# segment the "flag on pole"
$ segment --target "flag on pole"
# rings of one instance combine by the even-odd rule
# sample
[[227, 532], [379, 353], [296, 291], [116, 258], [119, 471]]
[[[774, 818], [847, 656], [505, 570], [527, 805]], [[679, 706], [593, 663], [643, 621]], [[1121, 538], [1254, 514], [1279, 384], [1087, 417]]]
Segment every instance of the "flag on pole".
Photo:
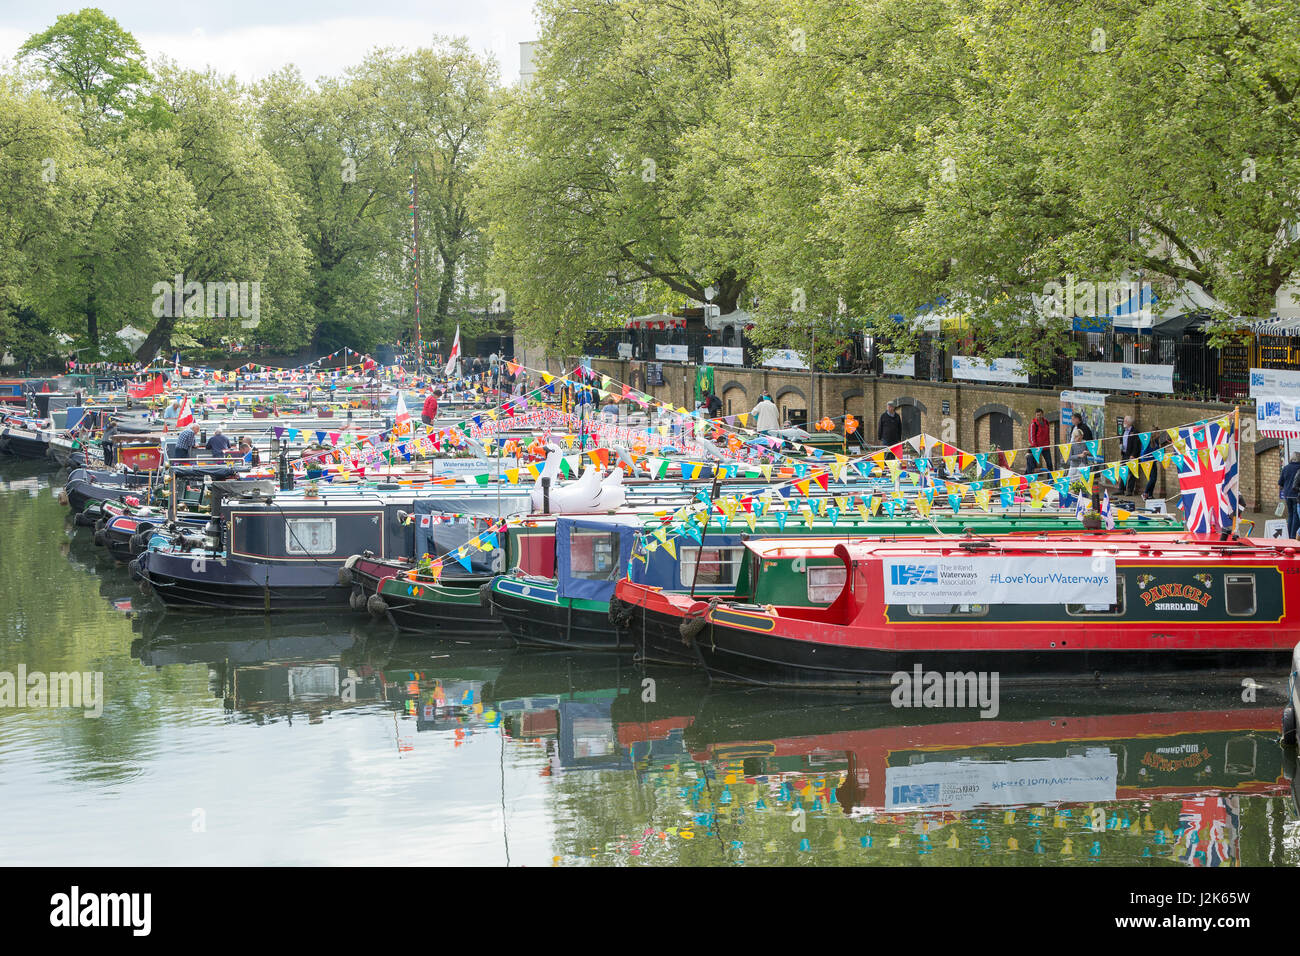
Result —
[[394, 431], [399, 434], [405, 434], [410, 430], [411, 424], [411, 418], [408, 410], [405, 404], [403, 395], [399, 388], [397, 396], [397, 402], [395, 422], [395, 427]]
[[457, 325], [454, 339], [451, 347], [447, 364], [445, 370], [445, 374], [450, 375], [454, 374], [457, 363], [460, 358], [461, 351], [459, 339], [459, 325]]
[[187, 394], [182, 399], [177, 418], [176, 423], [177, 428], [184, 428], [195, 423], [195, 421]]

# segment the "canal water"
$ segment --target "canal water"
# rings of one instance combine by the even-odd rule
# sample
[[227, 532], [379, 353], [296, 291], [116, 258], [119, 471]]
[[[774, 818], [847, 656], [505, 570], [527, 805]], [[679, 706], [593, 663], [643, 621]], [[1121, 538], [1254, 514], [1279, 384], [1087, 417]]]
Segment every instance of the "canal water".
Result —
[[0, 862], [7, 864], [952, 865], [1300, 865], [1300, 835], [1287, 755], [1277, 743], [1284, 674], [1260, 674], [1256, 691], [1239, 685], [1114, 686], [1001, 693], [995, 719], [973, 709], [894, 708], [887, 692], [858, 699], [714, 688], [688, 671], [643, 671], [621, 656], [487, 650], [394, 636], [387, 628], [347, 614], [269, 618], [161, 614], [56, 501], [61, 479], [46, 465], [0, 462], [0, 678], [75, 672], [102, 675], [102, 712], [87, 698], [76, 708], [15, 699], [0, 707]]

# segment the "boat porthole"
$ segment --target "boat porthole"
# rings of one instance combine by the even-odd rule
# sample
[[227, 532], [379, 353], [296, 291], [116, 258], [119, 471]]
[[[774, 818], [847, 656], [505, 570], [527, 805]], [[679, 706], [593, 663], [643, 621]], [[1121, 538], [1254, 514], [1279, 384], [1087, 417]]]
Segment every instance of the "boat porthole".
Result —
[[1051, 647], [1054, 648], [1056, 647], [1056, 642], [1052, 641], [1050, 644]]
[[1062, 648], [1063, 647], [1067, 646], [1067, 642], [1063, 640], [1061, 643]]

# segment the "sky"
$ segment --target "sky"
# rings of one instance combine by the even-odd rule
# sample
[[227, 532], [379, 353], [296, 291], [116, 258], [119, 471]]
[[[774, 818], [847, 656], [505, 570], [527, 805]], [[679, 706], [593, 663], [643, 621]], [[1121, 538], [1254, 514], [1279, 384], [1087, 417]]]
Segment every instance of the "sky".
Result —
[[58, 4], [34, 0], [0, 0], [0, 61], [11, 61], [24, 40], [52, 24], [60, 14], [73, 12], [93, 3], [135, 36], [150, 57], [164, 54], [188, 68], [212, 68], [245, 81], [253, 81], [293, 62], [307, 79], [340, 74], [376, 46], [414, 47], [427, 43], [434, 34], [466, 37], [473, 49], [495, 56], [504, 82], [512, 83], [518, 78], [519, 42], [533, 40], [537, 32], [532, 0], [208, 0], [67, 0]]

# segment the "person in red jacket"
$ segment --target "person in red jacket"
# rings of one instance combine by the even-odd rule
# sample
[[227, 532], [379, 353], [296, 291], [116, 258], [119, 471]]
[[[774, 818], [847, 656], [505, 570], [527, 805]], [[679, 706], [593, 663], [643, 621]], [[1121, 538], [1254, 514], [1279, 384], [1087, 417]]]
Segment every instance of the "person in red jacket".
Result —
[[1042, 463], [1041, 467], [1049, 470], [1053, 468], [1054, 458], [1051, 447], [1051, 433], [1050, 424], [1046, 419], [1042, 408], [1036, 410], [1035, 415], [1029, 425], [1029, 445], [1033, 448], [1042, 449], [1040, 455]]
[[434, 424], [438, 410], [439, 399], [441, 396], [441, 390], [434, 389], [425, 400], [422, 409], [421, 418], [423, 423], [429, 425]]

